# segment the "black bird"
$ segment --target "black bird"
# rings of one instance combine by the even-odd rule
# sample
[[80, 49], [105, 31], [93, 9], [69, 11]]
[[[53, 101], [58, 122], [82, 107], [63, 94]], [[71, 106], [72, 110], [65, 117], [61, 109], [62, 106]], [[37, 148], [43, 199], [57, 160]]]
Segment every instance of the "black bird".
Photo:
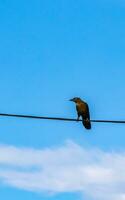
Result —
[[77, 120], [79, 120], [80, 116], [82, 117], [82, 122], [85, 128], [87, 129], [91, 129], [90, 115], [89, 110], [88, 104], [79, 98], [77, 97], [74, 98], [69, 100], [75, 102], [76, 106], [76, 108], [78, 116]]

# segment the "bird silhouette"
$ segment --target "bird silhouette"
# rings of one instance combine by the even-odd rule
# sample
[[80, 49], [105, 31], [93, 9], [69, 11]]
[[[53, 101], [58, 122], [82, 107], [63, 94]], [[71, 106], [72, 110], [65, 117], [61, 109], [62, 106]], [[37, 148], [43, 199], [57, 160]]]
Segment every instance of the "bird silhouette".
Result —
[[80, 116], [82, 117], [82, 122], [85, 128], [87, 129], [91, 129], [90, 115], [89, 110], [88, 104], [84, 101], [82, 100], [78, 97], [75, 97], [72, 99], [69, 100], [73, 102], [76, 104], [76, 108], [78, 116], [77, 120], [79, 120]]

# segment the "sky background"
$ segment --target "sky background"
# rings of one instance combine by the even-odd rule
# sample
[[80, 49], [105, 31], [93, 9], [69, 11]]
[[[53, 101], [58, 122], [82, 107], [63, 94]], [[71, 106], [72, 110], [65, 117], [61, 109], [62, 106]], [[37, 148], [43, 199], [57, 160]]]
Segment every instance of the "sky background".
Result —
[[[76, 113], [74, 104], [68, 100], [76, 96], [80, 97], [89, 104], [91, 119], [125, 120], [125, 8], [125, 4], [124, 0], [105, 0], [101, 1], [83, 0], [72, 1], [66, 0], [40, 0], [32, 1], [0, 0], [0, 7], [0, 89], [1, 93], [0, 102], [0, 112], [5, 113], [36, 115], [55, 117], [67, 117], [76, 118]], [[14, 200], [18, 199], [37, 200], [43, 199], [48, 200], [77, 200], [81, 199], [92, 200], [125, 200], [125, 173], [121, 166], [125, 165], [125, 124], [113, 124], [93, 123], [90, 131], [84, 129], [81, 123], [71, 122], [23, 119], [0, 117], [0, 195], [3, 200], [7, 200], [11, 197]]]

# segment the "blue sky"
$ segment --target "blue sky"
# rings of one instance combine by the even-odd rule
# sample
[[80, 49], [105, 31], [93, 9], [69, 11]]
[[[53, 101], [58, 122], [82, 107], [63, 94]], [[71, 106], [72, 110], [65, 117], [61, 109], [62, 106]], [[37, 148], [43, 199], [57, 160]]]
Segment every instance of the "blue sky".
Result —
[[[68, 100], [77, 95], [89, 103], [91, 119], [104, 119], [125, 120], [125, 66], [125, 61], [124, 57], [125, 51], [125, 3], [123, 0], [85, 1], [80, 0], [76, 1], [63, 0], [57, 1], [43, 0], [29, 1], [1, 0], [0, 5], [0, 22], [1, 26], [0, 35], [0, 89], [1, 93], [0, 104], [0, 112], [9, 113], [76, 118], [76, 113], [74, 105]], [[123, 180], [115, 178], [121, 177], [120, 171], [123, 171], [120, 167], [125, 158], [125, 125], [121, 124], [92, 124], [92, 130], [88, 131], [83, 128], [81, 123], [53, 121], [47, 121], [24, 119], [1, 118], [0, 118], [0, 190], [2, 199], [6, 200], [11, 196], [12, 199], [37, 199], [54, 200], [58, 199], [63, 200], [74, 200], [87, 198], [85, 200], [103, 200], [102, 193], [112, 194], [109, 196], [104, 196], [104, 200], [113, 199], [125, 200], [125, 193], [123, 187], [125, 180], [125, 173]], [[68, 166], [73, 174], [81, 173], [82, 180], [78, 177], [71, 176], [71, 182], [69, 182]], [[111, 186], [106, 189], [104, 177], [106, 172], [107, 178], [112, 177], [106, 185]], [[114, 178], [118, 182], [117, 191], [113, 183]], [[35, 186], [31, 186], [30, 182], [34, 182]], [[54, 155], [52, 161], [50, 154]], [[79, 163], [79, 167], [77, 172], [77, 163]], [[46, 159], [46, 151], [49, 152]], [[110, 169], [112, 173], [105, 171]], [[96, 182], [97, 188], [93, 188]], [[111, 162], [106, 158], [109, 156]], [[89, 178], [93, 181], [87, 182]], [[38, 163], [38, 158], [42, 160]], [[56, 170], [61, 172], [56, 174]], [[96, 172], [100, 170], [100, 175]], [[98, 184], [95, 180], [99, 180]], [[20, 178], [24, 176], [23, 180]], [[86, 157], [89, 156], [90, 160]]]

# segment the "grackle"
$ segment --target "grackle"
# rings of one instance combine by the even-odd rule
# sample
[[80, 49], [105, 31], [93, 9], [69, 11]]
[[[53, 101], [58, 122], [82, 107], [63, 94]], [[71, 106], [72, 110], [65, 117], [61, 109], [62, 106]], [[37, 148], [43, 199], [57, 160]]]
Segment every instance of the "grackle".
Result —
[[80, 116], [82, 117], [82, 122], [85, 128], [87, 129], [91, 129], [90, 115], [89, 110], [88, 104], [84, 101], [77, 97], [74, 98], [69, 100], [72, 101], [76, 104], [76, 108], [78, 116], [77, 120], [79, 120]]

